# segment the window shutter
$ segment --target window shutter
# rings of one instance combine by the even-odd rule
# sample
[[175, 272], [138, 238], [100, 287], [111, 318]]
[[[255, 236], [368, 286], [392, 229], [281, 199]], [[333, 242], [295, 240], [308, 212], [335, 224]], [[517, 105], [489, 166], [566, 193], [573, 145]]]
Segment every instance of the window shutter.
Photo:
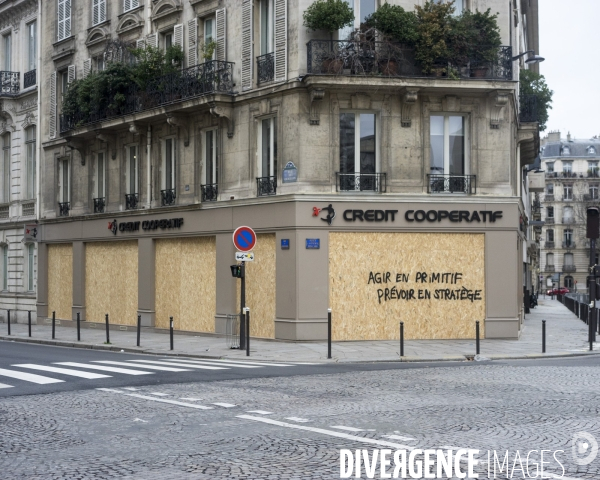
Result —
[[55, 70], [50, 77], [50, 104], [49, 127], [49, 137], [53, 140], [56, 136], [56, 131], [57, 99], [57, 74]]
[[147, 45], [154, 48], [158, 48], [158, 34], [156, 33], [152, 34], [151, 34], [146, 37], [146, 41]]
[[93, 0], [92, 9], [92, 25], [96, 25], [100, 23], [99, 16], [99, 6], [100, 0]]
[[62, 38], [67, 38], [71, 36], [71, 0], [64, 0], [64, 10], [65, 14], [64, 25], [64, 32], [65, 36]]
[[59, 0], [58, 5], [58, 11], [57, 15], [58, 19], [57, 26], [57, 40], [61, 40], [65, 38], [65, 0]]
[[253, 0], [243, 0], [242, 7], [242, 63], [241, 67], [242, 87], [243, 91], [252, 89], [253, 79]]
[[69, 65], [68, 67], [67, 74], [68, 72], [67, 84], [69, 85], [75, 80], [76, 76], [76, 69], [75, 65]]
[[188, 21], [188, 67], [196, 66], [198, 62], [197, 47], [197, 24], [198, 26], [197, 18]]
[[277, 81], [285, 81], [287, 76], [287, 0], [275, 0], [274, 11], [275, 9], [275, 29], [274, 27], [275, 39], [274, 55], [275, 79]]
[[124, 12], [126, 12], [132, 9], [132, 1], [130, 0], [124, 0]]
[[183, 45], [184, 25], [182, 24], [178, 24], [174, 26], [173, 41], [173, 45], [179, 45], [183, 50]]
[[92, 66], [92, 60], [90, 59], [85, 59], [83, 63], [83, 78], [87, 77], [90, 74]]
[[99, 0], [99, 23], [102, 23], [106, 21], [106, 0]]
[[145, 43], [146, 43], [144, 39], [138, 39], [136, 42], [136, 47], [137, 49], [141, 49], [145, 48]]
[[226, 61], [226, 8], [215, 11], [216, 35], [216, 41], [217, 45], [216, 50], [216, 59], [222, 61]]

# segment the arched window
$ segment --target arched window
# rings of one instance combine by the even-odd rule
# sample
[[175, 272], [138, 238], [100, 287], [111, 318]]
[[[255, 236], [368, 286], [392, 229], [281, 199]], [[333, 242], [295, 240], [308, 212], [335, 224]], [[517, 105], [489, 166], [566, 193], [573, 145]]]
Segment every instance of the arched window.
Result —
[[565, 145], [565, 146], [562, 147], [562, 154], [563, 156], [568, 155], [570, 155], [570, 146]]
[[571, 276], [565, 276], [564, 279], [564, 287], [571, 289], [573, 288], [574, 284], [573, 277]]
[[554, 242], [554, 230], [552, 229], [548, 229], [546, 232], [546, 241], [549, 242]]

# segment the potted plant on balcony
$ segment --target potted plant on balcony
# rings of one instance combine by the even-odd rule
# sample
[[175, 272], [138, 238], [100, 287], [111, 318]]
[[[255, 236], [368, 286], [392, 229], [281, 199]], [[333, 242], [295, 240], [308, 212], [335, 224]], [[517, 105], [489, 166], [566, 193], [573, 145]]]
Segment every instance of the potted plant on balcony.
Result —
[[346, 1], [342, 0], [316, 0], [303, 12], [304, 26], [311, 31], [326, 31], [330, 33], [329, 51], [322, 58], [321, 73], [341, 73], [343, 66], [343, 60], [333, 48], [333, 32], [337, 31], [345, 27], [353, 25], [354, 19], [354, 11]]
[[488, 74], [490, 66], [497, 64], [499, 57], [499, 49], [501, 45], [501, 41], [500, 30], [497, 21], [498, 14], [492, 15], [489, 7], [485, 12], [465, 10], [457, 20], [466, 35], [465, 40], [468, 46], [468, 59], [470, 63], [472, 77], [481, 78], [485, 78]]
[[424, 74], [429, 75], [441, 76], [447, 72], [449, 57], [448, 41], [450, 36], [452, 19], [452, 14], [454, 11], [453, 3], [440, 3], [428, 0], [423, 6], [415, 5], [415, 9], [417, 20], [417, 38], [415, 44], [416, 48], [415, 59], [420, 66]]

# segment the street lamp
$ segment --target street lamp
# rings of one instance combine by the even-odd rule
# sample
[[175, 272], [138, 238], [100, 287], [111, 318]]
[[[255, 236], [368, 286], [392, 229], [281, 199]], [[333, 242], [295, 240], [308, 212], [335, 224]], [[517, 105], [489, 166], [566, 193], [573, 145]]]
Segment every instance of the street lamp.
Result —
[[524, 63], [531, 64], [543, 62], [545, 58], [538, 55], [535, 55], [535, 51], [533, 50], [529, 50], [511, 58], [511, 61], [514, 61], [530, 53], [534, 54], [533, 55], [526, 59]]

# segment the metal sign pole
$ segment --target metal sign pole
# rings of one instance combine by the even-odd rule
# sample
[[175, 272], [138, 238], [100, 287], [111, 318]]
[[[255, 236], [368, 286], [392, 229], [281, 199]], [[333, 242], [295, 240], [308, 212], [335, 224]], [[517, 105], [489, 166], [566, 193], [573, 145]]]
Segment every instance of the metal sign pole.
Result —
[[245, 317], [244, 315], [246, 299], [245, 298], [245, 262], [241, 262], [241, 292], [240, 299], [241, 297], [240, 314], [240, 350], [245, 349], [246, 342], [245, 329]]

